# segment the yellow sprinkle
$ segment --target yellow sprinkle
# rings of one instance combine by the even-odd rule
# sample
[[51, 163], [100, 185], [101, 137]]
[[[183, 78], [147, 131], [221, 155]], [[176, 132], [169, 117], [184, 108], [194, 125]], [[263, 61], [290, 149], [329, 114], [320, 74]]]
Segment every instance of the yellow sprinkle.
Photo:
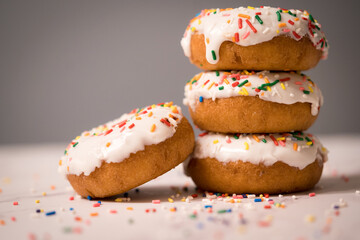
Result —
[[183, 202], [187, 201], [186, 200], [184, 196], [181, 200]]
[[191, 31], [194, 32], [196, 31], [196, 28], [195, 27], [191, 27]]
[[109, 142], [108, 142], [106, 143], [106, 147], [108, 147], [112, 144]]
[[244, 142], [245, 148], [245, 150], [249, 150], [249, 144], [246, 142]]
[[136, 120], [141, 120], [141, 117], [136, 117]]
[[115, 202], [121, 202], [124, 201], [120, 198], [117, 198], [116, 197]]
[[246, 7], [249, 9], [253, 9], [254, 11], [255, 8], [250, 6]]
[[252, 135], [254, 139], [258, 142], [260, 142], [259, 138], [255, 135]]
[[85, 136], [89, 136], [90, 134], [91, 133], [87, 132], [83, 135]]
[[305, 144], [309, 145], [312, 145], [313, 143], [314, 142], [310, 141]]
[[283, 10], [284, 13], [288, 13], [288, 10]]
[[286, 89], [284, 83], [282, 83], [280, 84], [283, 89], [285, 90]]
[[250, 19], [250, 16], [248, 15], [242, 14], [238, 14], [238, 17], [242, 17], [245, 18]]
[[296, 151], [297, 151], [298, 147], [298, 145], [299, 144], [295, 143], [293, 145], [293, 150]]
[[172, 203], [175, 201], [171, 198], [168, 198], [168, 200], [171, 204]]
[[238, 93], [241, 95], [247, 95], [245, 96], [249, 95], [248, 90], [247, 92], [246, 88], [242, 87], [240, 91]]
[[134, 209], [131, 207], [127, 207], [126, 210], [132, 211]]
[[198, 20], [198, 24], [200, 25], [201, 24], [201, 20], [199, 18]]
[[189, 90], [192, 90], [192, 85], [189, 85]]
[[40, 212], [44, 212], [44, 210], [42, 209], [40, 209]]
[[259, 197], [262, 198], [263, 196], [263, 194], [260, 194]]
[[238, 198], [236, 202], [238, 203], [241, 203], [241, 200], [239, 199]]
[[90, 213], [90, 216], [94, 217], [100, 215], [96, 212], [92, 213]]
[[153, 112], [149, 112], [148, 117], [151, 117], [153, 114]]
[[279, 30], [277, 30], [276, 33], [279, 34]]
[[63, 165], [62, 164], [62, 160], [59, 160], [59, 166]]
[[37, 204], [40, 203], [40, 200], [35, 200], [35, 204], [36, 202]]
[[268, 86], [267, 85], [267, 89], [270, 93], [271, 92], [271, 88]]
[[42, 192], [42, 196], [46, 196], [46, 192]]
[[209, 38], [206, 38], [206, 43], [209, 44]]
[[229, 82], [225, 77], [224, 81], [228, 86]]
[[275, 140], [279, 141], [284, 141], [285, 139], [285, 137], [280, 137]]
[[154, 109], [156, 106], [154, 103], [151, 107]]
[[214, 140], [213, 143], [213, 144], [217, 144], [219, 141], [218, 140]]
[[157, 125], [153, 124], [150, 130], [152, 132], [154, 132], [156, 128], [156, 126]]
[[264, 78], [265, 83], [270, 83], [267, 77]]
[[171, 106], [171, 109], [172, 113], [177, 113], [175, 114], [179, 113], [179, 112], [176, 106]]
[[286, 23], [279, 23], [278, 26], [279, 28], [286, 27]]
[[305, 218], [305, 220], [308, 222], [312, 222], [310, 223], [315, 222], [316, 219], [315, 216], [311, 215], [307, 215]]
[[308, 87], [311, 92], [313, 92], [313, 90], [311, 86], [309, 85]]
[[215, 83], [213, 81], [211, 84], [207, 89], [210, 90]]
[[244, 73], [247, 75], [251, 74], [246, 70], [244, 70]]
[[80, 139], [80, 136], [78, 136], [74, 139], [76, 140]]

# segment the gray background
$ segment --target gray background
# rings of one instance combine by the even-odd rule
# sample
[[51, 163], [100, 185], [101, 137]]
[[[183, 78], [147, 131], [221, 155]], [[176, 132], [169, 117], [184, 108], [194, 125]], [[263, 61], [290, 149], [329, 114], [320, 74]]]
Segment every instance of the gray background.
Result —
[[[133, 108], [169, 100], [182, 105], [184, 83], [200, 70], [193, 66], [184, 55], [179, 42], [190, 19], [203, 8], [221, 8], [255, 5], [254, 1], [111, 1], [50, 1], [10, 1], [0, 1], [0, 144], [57, 141], [69, 141], [82, 131], [117, 117]], [[359, 1], [257, 1], [255, 6], [270, 5], [275, 7], [308, 9], [322, 25], [331, 46], [329, 60], [320, 62], [316, 68], [307, 72], [321, 88], [325, 97], [325, 102], [318, 120], [311, 130], [316, 133], [360, 133], [360, 97], [359, 92], [360, 80], [358, 76], [359, 64]], [[187, 117], [189, 112], [183, 108]]]

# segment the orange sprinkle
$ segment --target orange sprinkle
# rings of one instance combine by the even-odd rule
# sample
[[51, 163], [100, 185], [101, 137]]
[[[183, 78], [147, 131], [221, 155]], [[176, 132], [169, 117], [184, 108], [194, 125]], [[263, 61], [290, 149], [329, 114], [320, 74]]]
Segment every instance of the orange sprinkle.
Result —
[[298, 144], [296, 143], [294, 143], [293, 146], [294, 151], [297, 151], [298, 147]]
[[262, 73], [261, 75], [260, 73], [259, 78], [262, 79], [263, 77]]
[[148, 117], [151, 117], [153, 114], [153, 112], [149, 112]]
[[264, 96], [264, 92], [263, 93], [262, 91], [261, 96]]
[[224, 77], [224, 81], [228, 86], [229, 82], [226, 78], [225, 79]]
[[264, 80], [266, 83], [270, 83], [267, 77], [265, 77]]
[[106, 143], [106, 147], [108, 147], [112, 144], [109, 142], [108, 142]]
[[154, 132], [156, 128], [156, 126], [157, 125], [153, 124], [150, 130], [152, 132]]
[[134, 209], [131, 207], [127, 207], [126, 210], [128, 210], [132, 211]]
[[141, 117], [136, 117], [136, 120], [141, 120]]
[[244, 85], [244, 86], [248, 87], [251, 86], [251, 82], [249, 82]]
[[294, 18], [294, 21], [299, 21], [299, 18]]
[[82, 221], [82, 218], [78, 216], [76, 218], [75, 216], [75, 221]]
[[286, 27], [286, 23], [279, 23], [278, 25], [280, 28], [285, 27]]
[[59, 166], [63, 165], [62, 164], [62, 160], [59, 160]]
[[258, 142], [260, 142], [259, 138], [255, 135], [253, 135], [253, 138]]
[[69, 166], [67, 166], [67, 170], [69, 173]]
[[176, 108], [178, 107], [172, 106], [171, 105], [171, 109], [172, 113], [176, 113], [175, 114], [179, 113], [178, 109]]
[[90, 216], [94, 217], [100, 215], [96, 212], [92, 213], [90, 213]]
[[0, 220], [0, 225], [5, 225], [5, 221], [4, 220]]
[[213, 81], [210, 86], [209, 85], [208, 90], [210, 90], [213, 86], [215, 83]]
[[88, 132], [83, 135], [85, 136], [89, 136], [91, 134]]
[[53, 185], [50, 186], [51, 190], [55, 190], [57, 188]]
[[230, 20], [227, 20], [228, 25], [230, 22]]
[[242, 17], [245, 18], [250, 19], [250, 16], [248, 15], [242, 14], [238, 14], [238, 17]]

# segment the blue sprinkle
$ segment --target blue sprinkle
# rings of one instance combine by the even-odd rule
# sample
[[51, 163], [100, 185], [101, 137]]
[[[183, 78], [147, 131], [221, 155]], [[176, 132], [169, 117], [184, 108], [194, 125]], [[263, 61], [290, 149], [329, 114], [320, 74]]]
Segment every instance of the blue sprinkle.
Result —
[[227, 209], [226, 212], [232, 212], [232, 209]]
[[334, 209], [339, 209], [339, 207], [340, 206], [336, 205], [335, 204]]
[[71, 211], [73, 211], [75, 209], [72, 207], [68, 209]]
[[206, 205], [203, 207], [208, 208], [212, 208], [212, 205]]
[[273, 201], [273, 199], [268, 199], [268, 201]]
[[246, 194], [242, 194], [243, 198], [247, 198], [247, 195]]
[[57, 214], [56, 213], [56, 211], [53, 211], [45, 213], [46, 216], [49, 216]]
[[92, 197], [91, 196], [87, 196], [88, 201], [89, 200], [92, 200]]
[[203, 97], [201, 95], [199, 98], [199, 102], [203, 102]]
[[199, 13], [195, 14], [195, 17], [198, 17], [201, 13], [202, 12], [197, 12]]
[[206, 194], [204, 193], [201, 195], [204, 197], [206, 197]]
[[262, 199], [260, 198], [256, 198], [255, 197], [254, 202], [262, 202]]
[[99, 204], [101, 204], [101, 201], [98, 201]]
[[199, 222], [197, 225], [198, 230], [199, 229], [203, 229], [204, 226], [203, 223]]

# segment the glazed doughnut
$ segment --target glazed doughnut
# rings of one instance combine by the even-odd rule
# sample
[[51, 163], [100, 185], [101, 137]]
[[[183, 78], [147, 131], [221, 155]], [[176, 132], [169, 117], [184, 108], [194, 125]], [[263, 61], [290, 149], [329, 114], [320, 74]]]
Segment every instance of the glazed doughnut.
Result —
[[181, 108], [170, 103], [154, 105], [143, 108], [135, 109], [130, 114], [125, 114], [121, 117], [91, 130], [84, 132], [70, 143], [66, 149], [64, 155], [59, 162], [59, 171], [65, 175], [76, 192], [83, 197], [101, 198], [116, 195], [127, 191], [159, 176], [183, 162], [193, 150], [195, 141], [193, 130], [186, 118], [181, 114]]
[[185, 97], [183, 103], [189, 107], [190, 114], [194, 122], [200, 129], [208, 131], [224, 133], [267, 133], [297, 131], [302, 131], [308, 129], [314, 122], [317, 118], [320, 106], [323, 104], [323, 98], [320, 90], [314, 82], [306, 75], [287, 72], [271, 72], [265, 71], [259, 72], [237, 71], [227, 72], [206, 72], [198, 74], [187, 83], [185, 87]]
[[185, 54], [190, 60], [194, 64], [198, 67], [205, 70], [245, 70], [243, 69], [280, 71], [287, 70], [306, 70], [315, 67], [321, 58], [326, 59], [329, 46], [319, 23], [307, 11], [295, 10], [287, 10], [278, 8], [264, 7], [259, 8], [247, 7], [249, 8], [240, 7], [233, 9], [206, 9], [201, 11], [196, 17], [192, 19], [187, 27], [181, 42]]
[[252, 193], [257, 194], [264, 193], [275, 194], [307, 190], [313, 187], [319, 180], [321, 176], [323, 167], [323, 163], [327, 161], [327, 151], [321, 144], [317, 138], [312, 135], [299, 132], [275, 134], [247, 134], [225, 135], [205, 132], [197, 139], [194, 152], [192, 157], [186, 168], [187, 172], [192, 178], [196, 185], [201, 189], [214, 192], [235, 193]]

